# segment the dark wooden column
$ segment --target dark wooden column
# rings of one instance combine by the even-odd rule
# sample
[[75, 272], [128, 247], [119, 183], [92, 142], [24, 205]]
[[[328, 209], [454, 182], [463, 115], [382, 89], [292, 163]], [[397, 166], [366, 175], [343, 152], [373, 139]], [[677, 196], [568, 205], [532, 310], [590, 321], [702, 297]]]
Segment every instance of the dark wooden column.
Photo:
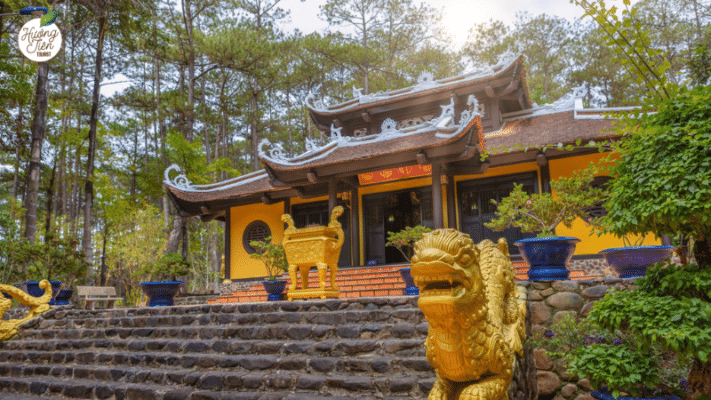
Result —
[[351, 254], [352, 266], [360, 266], [360, 255], [359, 232], [359, 201], [357, 188], [353, 188], [350, 192], [351, 199], [350, 202], [350, 212]]
[[328, 207], [329, 217], [330, 219], [330, 214], [332, 211], [337, 205], [337, 198], [336, 189], [337, 183], [335, 179], [330, 179], [328, 182]]
[[[284, 209], [283, 213], [286, 214], [291, 214], [290, 207], [290, 198], [285, 198], [284, 201]], [[287, 225], [285, 222], [284, 225], [284, 231], [287, 227]]]
[[230, 241], [231, 233], [231, 224], [230, 220], [231, 218], [231, 214], [230, 209], [227, 209], [225, 213], [225, 220], [224, 241], [225, 255], [224, 253], [225, 261], [225, 275], [222, 279], [231, 279], [231, 239]]
[[449, 228], [457, 229], [456, 220], [456, 216], [457, 204], [455, 204], [455, 184], [453, 175], [447, 175], [446, 196], [447, 205], [448, 227]]
[[431, 163], [432, 169], [432, 190], [433, 202], [432, 200], [433, 208], [433, 221], [434, 229], [439, 229], [443, 228], [443, 214], [442, 203], [441, 180], [441, 165], [436, 162]]

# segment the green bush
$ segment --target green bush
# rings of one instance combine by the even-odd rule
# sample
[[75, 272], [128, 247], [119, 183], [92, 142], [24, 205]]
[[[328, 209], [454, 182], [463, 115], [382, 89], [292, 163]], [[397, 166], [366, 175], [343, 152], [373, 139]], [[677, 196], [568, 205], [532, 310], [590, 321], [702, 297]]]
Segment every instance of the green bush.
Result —
[[177, 276], [186, 275], [190, 273], [190, 263], [177, 253], [168, 253], [163, 255], [154, 263], [145, 265], [138, 270], [138, 274], [146, 278], [150, 281], [160, 281], [175, 280]]
[[430, 228], [419, 225], [414, 227], [407, 227], [398, 233], [388, 232], [388, 236], [386, 246], [396, 247], [408, 261], [411, 259], [415, 243], [421, 239], [423, 234], [431, 231]]
[[272, 242], [272, 237], [270, 236], [260, 241], [251, 241], [250, 245], [255, 249], [255, 253], [248, 255], [252, 258], [258, 259], [264, 263], [267, 271], [267, 281], [276, 281], [278, 276], [289, 269], [284, 249], [282, 244]]

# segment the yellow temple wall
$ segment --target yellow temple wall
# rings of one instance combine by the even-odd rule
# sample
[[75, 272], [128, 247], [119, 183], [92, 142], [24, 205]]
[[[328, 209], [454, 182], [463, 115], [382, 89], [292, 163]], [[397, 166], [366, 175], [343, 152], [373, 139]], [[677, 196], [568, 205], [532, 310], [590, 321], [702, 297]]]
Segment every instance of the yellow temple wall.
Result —
[[253, 204], [231, 208], [230, 213], [230, 279], [235, 279], [261, 277], [267, 277], [266, 266], [259, 260], [251, 258], [243, 246], [243, 237], [246, 227], [253, 221], [260, 220], [264, 222], [268, 225], [274, 240], [281, 242], [284, 230], [284, 224], [281, 220], [284, 208], [282, 201], [270, 205], [266, 205], [262, 203]]
[[[577, 244], [574, 255], [591, 254], [595, 254], [604, 249], [624, 246], [623, 240], [607, 233], [599, 236], [592, 230], [591, 226], [578, 217], [574, 222], [572, 227], [568, 228], [560, 223], [556, 229], [556, 234], [560, 236], [570, 236], [579, 238], [582, 241]], [[596, 153], [592, 154], [584, 155], [548, 160], [551, 181], [564, 177], [571, 177], [575, 170], [584, 169], [592, 162], [598, 163], [602, 157], [606, 157], [608, 153]], [[644, 240], [643, 245], [654, 245], [661, 244], [660, 240], [654, 237], [654, 235], [649, 235]], [[639, 236], [631, 236], [632, 242]]]

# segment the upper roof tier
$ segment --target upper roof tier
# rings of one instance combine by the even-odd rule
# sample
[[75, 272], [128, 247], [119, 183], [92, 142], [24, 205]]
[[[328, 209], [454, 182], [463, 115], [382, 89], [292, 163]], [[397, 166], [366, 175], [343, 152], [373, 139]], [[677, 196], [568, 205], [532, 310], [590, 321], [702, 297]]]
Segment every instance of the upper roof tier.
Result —
[[362, 89], [354, 89], [354, 99], [331, 106], [326, 105], [323, 99], [317, 100], [312, 93], [307, 97], [306, 102], [312, 119], [321, 130], [328, 130], [331, 125], [349, 127], [356, 129], [361, 125], [372, 120], [379, 122], [386, 118], [382, 115], [393, 116], [406, 115], [415, 109], [421, 113], [423, 107], [434, 104], [440, 104], [448, 102], [450, 98], [466, 98], [473, 93], [481, 103], [486, 98], [496, 98], [501, 113], [508, 113], [531, 108], [532, 104], [525, 81], [525, 75], [522, 55], [507, 54], [497, 65], [434, 81], [431, 74], [424, 74], [420, 76], [416, 85], [402, 89], [372, 94], [362, 94]]

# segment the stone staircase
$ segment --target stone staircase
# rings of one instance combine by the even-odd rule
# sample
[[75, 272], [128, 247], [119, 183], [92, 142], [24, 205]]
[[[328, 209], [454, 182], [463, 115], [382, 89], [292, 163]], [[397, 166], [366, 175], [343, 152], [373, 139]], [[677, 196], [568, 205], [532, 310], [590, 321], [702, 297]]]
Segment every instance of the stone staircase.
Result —
[[417, 296], [385, 298], [368, 298], [141, 308], [90, 311], [58, 307], [23, 325], [23, 331], [12, 340], [0, 343], [0, 400], [32, 399], [224, 400], [371, 399], [425, 399], [436, 378], [426, 359], [424, 344], [428, 325], [417, 305]]

